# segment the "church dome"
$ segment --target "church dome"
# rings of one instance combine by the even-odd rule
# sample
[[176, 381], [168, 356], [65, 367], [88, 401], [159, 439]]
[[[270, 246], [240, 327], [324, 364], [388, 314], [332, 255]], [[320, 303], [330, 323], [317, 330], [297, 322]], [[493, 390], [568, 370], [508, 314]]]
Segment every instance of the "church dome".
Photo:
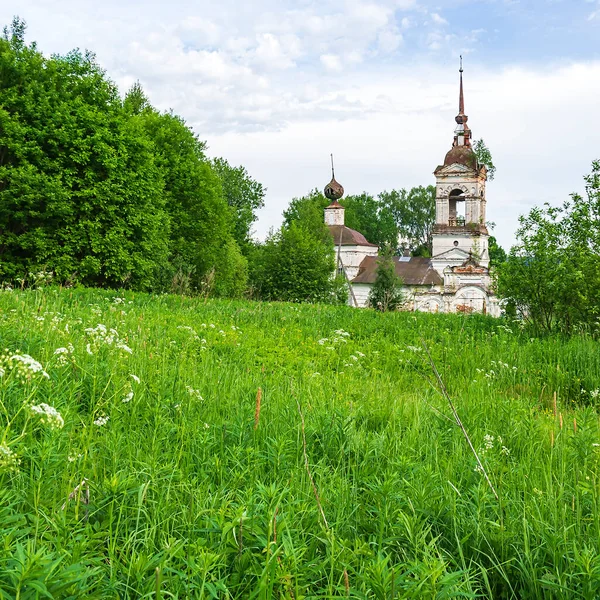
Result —
[[343, 197], [344, 191], [343, 187], [332, 177], [332, 179], [327, 185], [324, 189], [324, 194], [329, 200], [336, 201]]
[[456, 145], [446, 155], [444, 162], [444, 166], [448, 166], [454, 164], [460, 164], [468, 167], [473, 170], [477, 170], [477, 158], [474, 152], [470, 146], [462, 145]]

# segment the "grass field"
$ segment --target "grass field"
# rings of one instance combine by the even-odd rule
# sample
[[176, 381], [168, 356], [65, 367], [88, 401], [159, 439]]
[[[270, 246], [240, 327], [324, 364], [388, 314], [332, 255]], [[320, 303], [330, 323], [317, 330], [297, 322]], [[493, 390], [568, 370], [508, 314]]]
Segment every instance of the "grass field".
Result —
[[[512, 324], [477, 316], [382, 314], [339, 307], [218, 301], [85, 290], [0, 291], [0, 477], [0, 598], [380, 598], [592, 598], [600, 596], [599, 425], [600, 351], [592, 338], [532, 339]], [[435, 382], [422, 343], [424, 339], [499, 499], [495, 498]]]

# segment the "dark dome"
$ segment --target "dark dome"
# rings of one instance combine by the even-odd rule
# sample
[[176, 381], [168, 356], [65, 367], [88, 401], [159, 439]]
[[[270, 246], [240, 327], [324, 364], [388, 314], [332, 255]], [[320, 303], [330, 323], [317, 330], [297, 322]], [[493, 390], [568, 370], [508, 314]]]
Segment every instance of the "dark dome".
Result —
[[333, 178], [327, 185], [324, 190], [324, 194], [328, 199], [333, 201], [338, 200], [343, 197], [344, 191], [342, 186]]
[[444, 162], [444, 166], [448, 166], [454, 164], [461, 164], [475, 170], [477, 169], [477, 158], [471, 147], [463, 145], [456, 145], [446, 155]]

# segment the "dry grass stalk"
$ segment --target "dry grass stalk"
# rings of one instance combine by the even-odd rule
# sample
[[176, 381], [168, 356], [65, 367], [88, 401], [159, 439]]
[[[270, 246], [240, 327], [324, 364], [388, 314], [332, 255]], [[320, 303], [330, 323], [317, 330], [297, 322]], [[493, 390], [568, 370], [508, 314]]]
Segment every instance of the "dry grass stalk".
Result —
[[254, 430], [256, 430], [259, 424], [261, 407], [262, 392], [262, 388], [259, 387], [257, 391], [256, 398], [255, 408], [254, 423]]
[[[61, 506], [61, 510], [65, 510], [68, 503], [69, 502], [77, 497], [77, 500], [81, 502], [86, 505], [88, 505], [90, 500], [90, 493], [88, 481], [85, 477], [81, 482], [81, 483], [76, 486], [69, 495], [67, 501]], [[82, 496], [80, 492], [84, 493]]]
[[555, 439], [554, 435], [554, 431], [552, 429], [550, 433], [551, 443], [551, 447], [554, 447]]
[[576, 435], [577, 431], [577, 424], [575, 416], [573, 420], [573, 426], [574, 432]]
[[344, 575], [344, 584], [347, 597], [348, 596], [350, 595], [350, 590], [349, 579], [348, 574], [346, 569], [345, 568], [343, 573]]
[[562, 413], [559, 413], [559, 420], [560, 428], [562, 431], [563, 425], [563, 417]]
[[299, 403], [297, 400], [297, 406], [301, 421], [301, 428], [303, 443], [303, 456], [304, 454], [305, 467], [311, 483], [318, 508], [325, 526], [329, 531], [329, 526], [324, 512], [321, 503], [317, 488], [311, 473], [308, 460], [305, 430], [305, 424], [303, 414]]
[[557, 414], [557, 395], [556, 390], [553, 394], [553, 410], [554, 418], [556, 418]]
[[491, 481], [487, 472], [484, 467], [478, 454], [474, 447], [468, 434], [459, 416], [452, 400], [432, 358], [428, 348], [423, 338], [420, 339], [427, 355], [428, 360], [438, 383], [440, 391], [447, 401], [457, 425], [459, 426], [471, 450], [475, 457], [479, 467], [485, 478], [487, 483], [497, 500], [499, 501], [499, 497]]

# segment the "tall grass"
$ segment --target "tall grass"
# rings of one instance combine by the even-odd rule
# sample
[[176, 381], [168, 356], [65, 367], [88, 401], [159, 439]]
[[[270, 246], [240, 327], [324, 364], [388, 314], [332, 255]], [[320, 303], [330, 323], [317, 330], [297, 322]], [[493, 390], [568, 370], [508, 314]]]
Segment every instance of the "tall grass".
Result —
[[[41, 291], [0, 292], [0, 348], [5, 348], [0, 381], [0, 441], [8, 451], [0, 454], [0, 591], [4, 598], [378, 598], [593, 598], [600, 595], [599, 446], [600, 352], [592, 338], [532, 339], [508, 323], [476, 316], [382, 314], [345, 308], [196, 300], [174, 296], [50, 289]], [[500, 499], [494, 496], [436, 384], [420, 343], [423, 338]], [[56, 409], [65, 422], [61, 429], [27, 407], [44, 403]], [[13, 355], [31, 355], [47, 373], [18, 370]]]

